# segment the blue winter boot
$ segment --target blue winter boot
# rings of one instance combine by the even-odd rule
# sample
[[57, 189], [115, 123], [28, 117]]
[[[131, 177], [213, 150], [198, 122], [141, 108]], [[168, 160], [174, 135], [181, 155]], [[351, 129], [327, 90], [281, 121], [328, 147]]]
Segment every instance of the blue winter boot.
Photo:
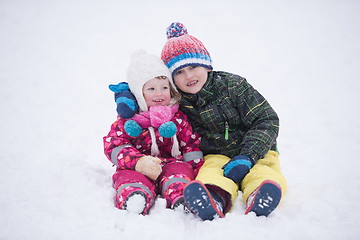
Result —
[[209, 189], [202, 183], [200, 181], [194, 180], [187, 185], [184, 190], [184, 195], [185, 203], [188, 208], [192, 212], [203, 220], [212, 220], [218, 217], [223, 218], [224, 216], [223, 210], [224, 206], [224, 202], [219, 195], [216, 194], [213, 190]]
[[282, 195], [280, 186], [276, 182], [269, 180], [267, 180], [262, 182], [260, 186], [252, 193], [249, 196], [247, 200], [245, 214], [248, 214], [249, 212], [253, 212], [258, 216], [268, 216], [278, 205], [280, 201]]

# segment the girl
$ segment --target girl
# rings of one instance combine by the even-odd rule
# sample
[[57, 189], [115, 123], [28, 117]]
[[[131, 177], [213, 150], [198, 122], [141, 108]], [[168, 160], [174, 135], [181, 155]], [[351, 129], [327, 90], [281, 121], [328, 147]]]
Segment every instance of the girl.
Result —
[[[200, 139], [198, 135], [192, 132], [192, 128], [187, 118], [178, 108], [178, 103], [180, 95], [170, 81], [171, 75], [168, 69], [160, 59], [154, 55], [148, 54], [144, 51], [139, 51], [132, 55], [132, 60], [128, 69], [127, 80], [130, 88], [136, 99], [140, 111], [129, 119], [119, 117], [112, 125], [109, 134], [103, 138], [105, 154], [110, 161], [116, 166], [116, 171], [113, 177], [113, 186], [116, 190], [115, 203], [117, 208], [140, 213], [146, 215], [154, 203], [158, 193], [166, 199], [167, 207], [172, 209], [184, 203], [183, 191], [186, 184], [194, 179], [197, 172], [203, 163], [203, 155], [199, 149]], [[117, 85], [111, 85], [110, 89], [116, 92], [116, 88], [121, 89], [124, 83]]]

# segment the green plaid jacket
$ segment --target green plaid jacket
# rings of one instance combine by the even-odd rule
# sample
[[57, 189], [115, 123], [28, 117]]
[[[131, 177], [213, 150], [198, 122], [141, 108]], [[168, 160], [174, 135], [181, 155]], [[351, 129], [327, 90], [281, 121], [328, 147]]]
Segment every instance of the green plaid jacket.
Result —
[[188, 117], [195, 131], [201, 135], [201, 145], [200, 147], [204, 154], [222, 154], [231, 158], [237, 155], [247, 155], [251, 157], [256, 161], [264, 156], [270, 150], [276, 150], [276, 139], [278, 135], [279, 127], [279, 120], [277, 115], [265, 98], [247, 82], [245, 78], [230, 73], [211, 71], [203, 88], [196, 94], [190, 94], [182, 92], [182, 98], [180, 104], [180, 110], [184, 112]]

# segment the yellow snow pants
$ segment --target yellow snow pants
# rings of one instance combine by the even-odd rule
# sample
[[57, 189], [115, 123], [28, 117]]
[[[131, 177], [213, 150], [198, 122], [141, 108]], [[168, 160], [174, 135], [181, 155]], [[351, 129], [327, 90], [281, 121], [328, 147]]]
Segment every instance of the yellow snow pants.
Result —
[[[287, 185], [286, 180], [282, 174], [280, 170], [279, 155], [277, 152], [270, 150], [263, 159], [259, 159], [255, 165], [245, 177], [242, 182], [241, 186], [241, 190], [243, 193], [243, 201], [247, 202], [246, 201], [249, 195], [265, 180], [273, 180], [281, 186], [282, 196], [284, 195], [287, 189]], [[226, 156], [218, 154], [209, 154], [204, 157], [205, 161], [204, 165], [201, 168], [196, 178], [198, 180], [205, 184], [215, 185], [221, 188], [230, 194], [232, 201], [232, 205], [234, 205], [234, 202], [238, 194], [239, 186], [230, 179], [223, 176], [223, 165], [230, 161], [230, 158]]]

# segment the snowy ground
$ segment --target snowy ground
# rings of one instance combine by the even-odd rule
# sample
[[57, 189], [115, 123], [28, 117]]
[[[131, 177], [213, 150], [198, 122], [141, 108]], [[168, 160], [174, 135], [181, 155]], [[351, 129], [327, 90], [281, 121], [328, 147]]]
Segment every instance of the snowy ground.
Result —
[[[0, 127], [0, 239], [104, 239], [172, 239], [359, 239], [360, 179], [359, 80], [360, 70], [360, 2], [348, 0], [339, 1], [233, 0], [167, 1], [73, 0], [51, 1], [1, 0], [0, 5]], [[125, 80], [125, 72], [131, 52], [140, 48], [159, 55], [165, 40], [165, 28], [173, 21], [183, 22], [191, 34], [202, 40], [210, 52], [217, 70], [224, 70], [242, 75], [269, 100], [280, 116], [281, 130], [279, 141], [283, 171], [288, 180], [289, 190], [278, 209], [268, 218], [243, 215], [244, 205], [238, 200], [232, 212], [223, 219], [205, 223], [191, 216], [165, 209], [163, 200], [159, 199], [149, 217], [134, 215], [114, 209], [112, 198], [111, 176], [114, 170], [103, 154], [102, 139], [115, 119], [115, 106], [112, 93], [106, 88], [110, 84]]]

